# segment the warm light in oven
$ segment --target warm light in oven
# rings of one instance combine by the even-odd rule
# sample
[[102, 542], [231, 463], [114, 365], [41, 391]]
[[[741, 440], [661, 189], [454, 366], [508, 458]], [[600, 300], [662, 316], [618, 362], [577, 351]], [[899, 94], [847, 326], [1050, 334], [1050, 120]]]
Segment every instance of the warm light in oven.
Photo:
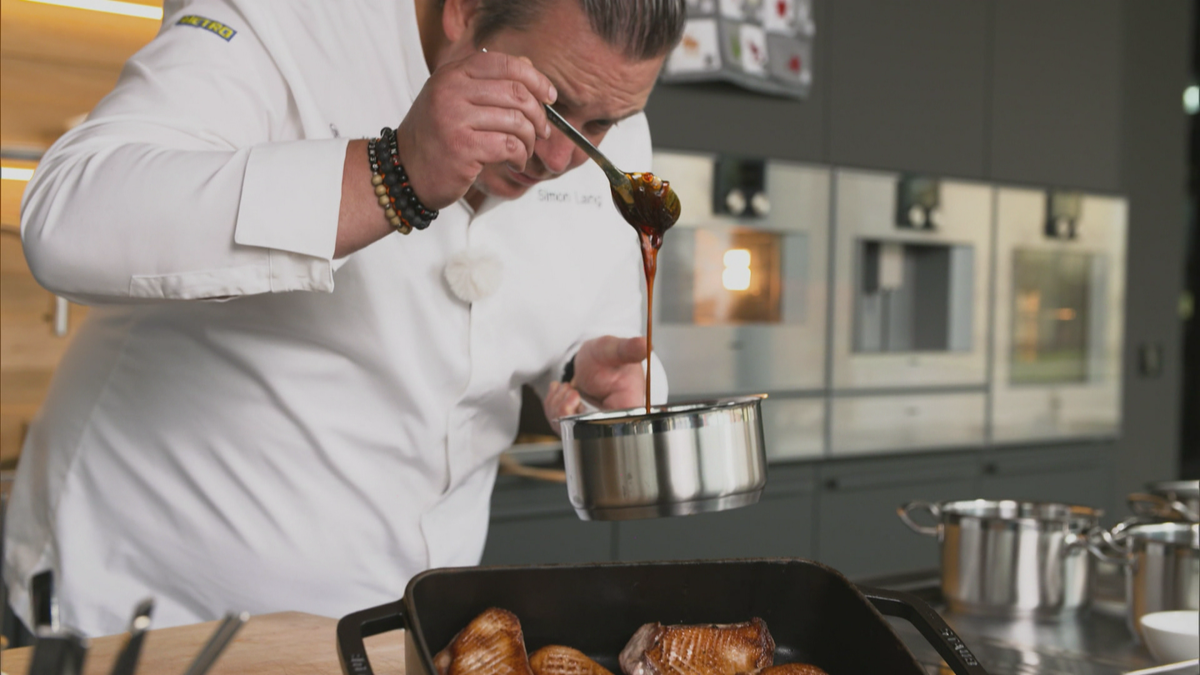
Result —
[[1075, 310], [1071, 308], [1058, 308], [1055, 314], [1057, 320], [1062, 321], [1070, 321], [1075, 319]]
[[730, 249], [725, 252], [723, 258], [725, 268], [722, 274], [722, 282], [725, 289], [732, 291], [745, 291], [750, 287], [751, 277], [751, 255], [749, 249]]

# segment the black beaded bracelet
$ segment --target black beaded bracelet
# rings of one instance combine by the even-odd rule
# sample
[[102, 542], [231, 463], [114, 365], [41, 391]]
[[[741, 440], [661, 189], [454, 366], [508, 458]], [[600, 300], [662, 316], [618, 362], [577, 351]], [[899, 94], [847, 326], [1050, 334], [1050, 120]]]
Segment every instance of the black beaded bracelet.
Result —
[[408, 176], [399, 160], [395, 132], [386, 126], [381, 132], [381, 137], [368, 141], [368, 153], [372, 174], [372, 183], [380, 204], [384, 209], [390, 224], [404, 234], [408, 234], [414, 228], [420, 230], [426, 229], [439, 214], [437, 210], [426, 209], [412, 189]]

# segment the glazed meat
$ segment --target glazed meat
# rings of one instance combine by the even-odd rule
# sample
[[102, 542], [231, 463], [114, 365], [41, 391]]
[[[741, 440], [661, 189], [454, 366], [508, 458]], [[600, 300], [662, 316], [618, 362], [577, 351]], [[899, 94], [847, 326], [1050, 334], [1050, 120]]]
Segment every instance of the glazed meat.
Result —
[[814, 665], [799, 663], [790, 663], [765, 668], [745, 675], [829, 675], [826, 671]]
[[755, 618], [745, 623], [719, 625], [675, 625], [667, 626], [657, 623], [643, 625], [635, 634], [620, 654], [619, 662], [624, 675], [735, 675], [756, 671], [772, 665], [775, 645], [764, 621]]
[[570, 647], [555, 645], [548, 645], [534, 652], [529, 658], [530, 665], [534, 675], [613, 675], [611, 672], [583, 653]]
[[434, 664], [440, 675], [532, 675], [518, 618], [512, 613], [502, 609], [492, 608], [479, 615], [454, 637], [450, 644], [435, 656]]

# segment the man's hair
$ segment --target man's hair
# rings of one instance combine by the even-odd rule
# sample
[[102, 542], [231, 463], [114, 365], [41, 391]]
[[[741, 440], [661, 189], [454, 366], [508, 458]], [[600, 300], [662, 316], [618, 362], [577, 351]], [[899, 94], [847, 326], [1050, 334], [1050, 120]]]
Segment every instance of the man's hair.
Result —
[[[642, 60], [657, 57], [668, 53], [681, 39], [686, 14], [684, 0], [570, 0], [577, 2], [588, 17], [592, 30], [607, 43], [621, 50], [627, 58]], [[507, 28], [522, 30], [530, 26], [550, 2], [567, 0], [481, 0], [475, 42], [480, 44], [501, 30]]]

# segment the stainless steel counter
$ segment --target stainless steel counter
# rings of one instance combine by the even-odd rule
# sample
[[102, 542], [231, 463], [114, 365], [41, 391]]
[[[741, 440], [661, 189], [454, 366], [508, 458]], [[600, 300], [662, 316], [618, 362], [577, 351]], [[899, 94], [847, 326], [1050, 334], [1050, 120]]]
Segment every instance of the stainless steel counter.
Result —
[[[1115, 569], [1101, 567], [1097, 580], [1093, 606], [1090, 610], [1054, 620], [995, 618], [964, 615], [949, 611], [942, 602], [937, 572], [899, 577], [862, 580], [861, 583], [910, 592], [929, 602], [950, 624], [991, 675], [1041, 675], [1064, 673], [1075, 675], [1117, 675], [1157, 665], [1145, 647], [1137, 644], [1125, 621], [1122, 579]], [[946, 673], [944, 662], [912, 626], [900, 619], [890, 619], [899, 634], [931, 675]]]

